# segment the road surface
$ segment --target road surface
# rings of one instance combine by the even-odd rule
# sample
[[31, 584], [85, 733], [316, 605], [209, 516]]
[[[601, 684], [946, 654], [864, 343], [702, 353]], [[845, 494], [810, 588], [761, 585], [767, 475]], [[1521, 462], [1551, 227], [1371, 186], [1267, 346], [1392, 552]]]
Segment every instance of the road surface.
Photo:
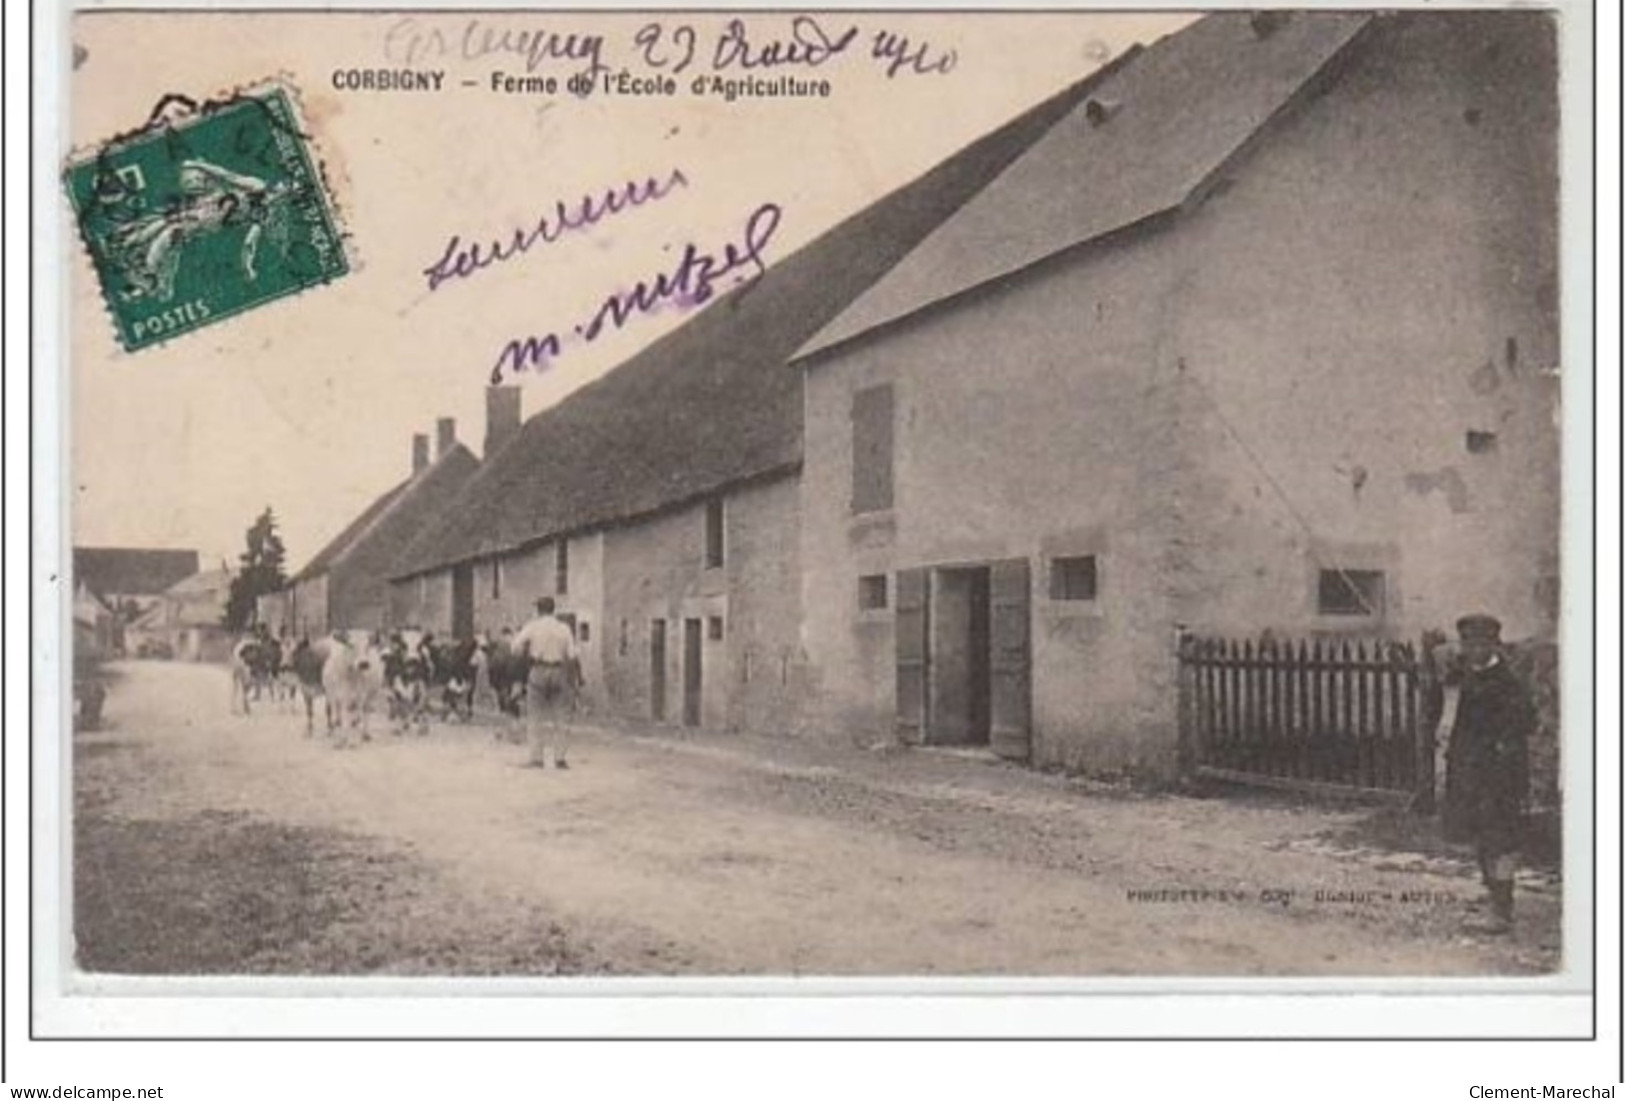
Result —
[[1349, 844], [1370, 812], [1263, 801], [1140, 794], [962, 755], [834, 748], [779, 738], [585, 729], [565, 772], [524, 769], [525, 748], [494, 737], [492, 726], [433, 726], [427, 737], [396, 737], [375, 720], [373, 741], [347, 751], [303, 734], [303, 718], [264, 704], [249, 718], [228, 714], [226, 673], [216, 666], [134, 661], [116, 667], [103, 730], [75, 734], [75, 933], [80, 967], [90, 971], [157, 974], [1154, 975], [1452, 975], [1540, 973], [1558, 966], [1559, 891], [1548, 876], [1527, 876], [1514, 938], [1471, 938], [1460, 931], [1477, 888], [1466, 862]]

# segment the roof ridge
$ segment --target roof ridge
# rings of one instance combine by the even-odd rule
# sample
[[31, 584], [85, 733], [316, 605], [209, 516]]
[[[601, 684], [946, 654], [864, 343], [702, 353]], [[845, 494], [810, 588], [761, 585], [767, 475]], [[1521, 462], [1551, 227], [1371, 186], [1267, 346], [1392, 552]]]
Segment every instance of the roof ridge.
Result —
[[329, 568], [341, 564], [385, 522], [402, 509], [408, 507], [413, 497], [432, 481], [437, 473], [450, 468], [448, 464], [460, 451], [478, 464], [471, 451], [460, 441], [455, 441], [453, 445], [403, 482], [398, 485], [392, 497], [329, 563]]

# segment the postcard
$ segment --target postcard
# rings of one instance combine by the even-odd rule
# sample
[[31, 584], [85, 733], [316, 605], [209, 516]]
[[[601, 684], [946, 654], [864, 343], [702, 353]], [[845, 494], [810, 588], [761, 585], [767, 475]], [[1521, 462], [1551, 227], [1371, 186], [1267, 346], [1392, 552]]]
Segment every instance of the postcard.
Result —
[[[80, 10], [64, 23], [57, 189], [61, 469], [59, 722], [36, 731], [41, 865], [59, 872], [36, 901], [43, 1023], [67, 1035], [325, 1031], [364, 999], [458, 999], [452, 1033], [910, 1032], [930, 1025], [834, 1017], [842, 999], [964, 998], [954, 1031], [1156, 1031], [1123, 1007], [1139, 996], [1190, 994], [1176, 1031], [1206, 1033], [1201, 999], [1224, 995], [1416, 996], [1365, 1028], [1552, 1034], [1589, 1026], [1593, 929], [1588, 516], [1589, 242], [1573, 188], [1591, 153], [1571, 66], [1587, 31], [1572, 7], [1464, 10], [956, 11]], [[1437, 1007], [1533, 990], [1548, 1011], [1491, 1025]], [[711, 1024], [663, 1025], [657, 996], [713, 998]], [[1329, 1029], [1336, 999], [1307, 999], [1299, 1017], [1218, 1028]], [[504, 1023], [498, 993], [542, 1009]]]

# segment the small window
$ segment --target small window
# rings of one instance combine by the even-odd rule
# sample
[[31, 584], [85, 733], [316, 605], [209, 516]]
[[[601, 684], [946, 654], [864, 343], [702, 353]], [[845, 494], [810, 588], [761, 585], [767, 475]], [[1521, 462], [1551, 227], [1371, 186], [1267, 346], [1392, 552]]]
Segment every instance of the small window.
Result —
[[724, 565], [724, 508], [722, 499], [717, 499], [707, 503], [705, 517], [705, 564], [707, 568], [718, 568]]
[[1497, 447], [1497, 437], [1496, 433], [1489, 431], [1468, 430], [1466, 434], [1466, 448], [1469, 453], [1476, 454], [1485, 454], [1495, 451]]
[[1095, 555], [1072, 557], [1058, 557], [1051, 560], [1050, 577], [1050, 599], [1060, 601], [1091, 601], [1097, 598], [1097, 560]]
[[1324, 569], [1319, 572], [1317, 610], [1320, 615], [1375, 617], [1383, 614], [1385, 603], [1385, 574], [1380, 570]]
[[587, 643], [591, 641], [591, 634], [590, 623], [586, 621], [581, 621], [578, 625], [578, 637], [580, 642]]
[[708, 638], [713, 641], [720, 641], [723, 637], [723, 619], [719, 616], [709, 616], [707, 622]]
[[888, 577], [884, 574], [860, 576], [858, 583], [858, 602], [860, 610], [874, 610], [888, 608]]
[[499, 599], [501, 595], [502, 571], [502, 564], [500, 559], [493, 559], [491, 563], [491, 584], [490, 595], [492, 599]]
[[618, 645], [618, 652], [620, 656], [627, 656], [629, 649], [629, 621], [623, 618], [620, 622], [619, 638]]
[[555, 593], [560, 595], [568, 593], [569, 569], [569, 547], [568, 540], [561, 539], [556, 546], [555, 553]]

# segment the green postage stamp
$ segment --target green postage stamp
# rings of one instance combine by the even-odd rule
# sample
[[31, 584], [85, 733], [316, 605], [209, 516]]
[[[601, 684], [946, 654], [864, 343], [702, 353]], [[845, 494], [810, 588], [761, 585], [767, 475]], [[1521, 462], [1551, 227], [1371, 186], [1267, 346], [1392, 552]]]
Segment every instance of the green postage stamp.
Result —
[[332, 203], [286, 90], [272, 86], [206, 104], [180, 120], [164, 120], [113, 141], [67, 167], [65, 180], [82, 238], [89, 252], [122, 346], [129, 352], [153, 345], [344, 275], [350, 269]]

